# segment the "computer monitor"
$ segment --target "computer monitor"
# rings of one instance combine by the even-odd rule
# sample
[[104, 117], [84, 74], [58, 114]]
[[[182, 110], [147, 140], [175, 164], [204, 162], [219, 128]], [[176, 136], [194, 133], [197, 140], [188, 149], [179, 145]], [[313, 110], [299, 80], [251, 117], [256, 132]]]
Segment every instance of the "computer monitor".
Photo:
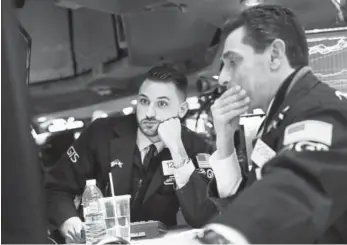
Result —
[[315, 75], [324, 82], [336, 89], [344, 93], [347, 93], [347, 27], [343, 27], [339, 28], [323, 29], [318, 30], [306, 31], [309, 48], [309, 61]]

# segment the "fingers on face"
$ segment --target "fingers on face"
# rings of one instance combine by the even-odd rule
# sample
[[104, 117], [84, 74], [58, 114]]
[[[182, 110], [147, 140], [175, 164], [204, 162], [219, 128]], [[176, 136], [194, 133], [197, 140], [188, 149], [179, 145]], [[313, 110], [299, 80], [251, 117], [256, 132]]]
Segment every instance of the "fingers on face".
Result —
[[236, 94], [238, 94], [242, 90], [240, 86], [236, 85], [237, 86], [233, 86], [225, 91], [221, 96], [220, 98], [222, 99], [233, 95]]
[[232, 91], [231, 92], [227, 94], [223, 94], [219, 99], [219, 102], [221, 106], [226, 105], [224, 104], [234, 103], [238, 101], [242, 100], [248, 97], [246, 91], [244, 90], [236, 90], [232, 88], [228, 91]]
[[235, 110], [231, 110], [227, 112], [222, 115], [225, 119], [226, 120], [228, 121], [233, 119], [247, 112], [248, 111], [248, 107], [246, 106], [247, 107], [243, 107]]
[[171, 124], [180, 123], [179, 119], [176, 117], [172, 117], [174, 118], [170, 118], [162, 122], [160, 125], [166, 125]]
[[228, 99], [224, 99], [224, 101], [216, 101], [214, 105], [211, 108], [215, 113], [220, 114], [224, 114], [229, 112], [232, 111], [240, 109], [246, 109], [247, 111], [250, 102], [250, 98], [244, 94], [242, 95], [236, 94], [238, 95], [232, 96], [231, 95]]

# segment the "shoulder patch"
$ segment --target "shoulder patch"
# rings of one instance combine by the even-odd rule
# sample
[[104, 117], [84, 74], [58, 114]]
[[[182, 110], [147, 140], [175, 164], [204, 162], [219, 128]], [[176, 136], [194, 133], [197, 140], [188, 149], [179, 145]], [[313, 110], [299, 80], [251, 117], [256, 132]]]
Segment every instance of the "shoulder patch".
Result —
[[287, 145], [295, 143], [301, 141], [312, 141], [321, 143], [331, 147], [332, 141], [333, 125], [322, 121], [314, 120], [306, 120], [299, 122], [287, 126], [285, 130], [284, 135], [283, 145]]
[[206, 153], [199, 153], [196, 155], [196, 159], [198, 164], [199, 169], [199, 173], [206, 175], [207, 178], [210, 179], [210, 180], [214, 178], [214, 173], [212, 168], [209, 162], [210, 156], [211, 158], [210, 154]]
[[71, 161], [71, 162], [76, 163], [80, 157], [79, 156], [79, 155], [73, 146], [72, 146], [67, 150], [67, 154]]
[[298, 152], [309, 151], [329, 151], [329, 147], [324, 144], [315, 142], [305, 141], [301, 141], [294, 144], [290, 145], [289, 149], [291, 149]]
[[196, 155], [196, 159], [199, 166], [199, 168], [211, 168], [210, 164], [209, 163], [210, 154], [206, 153], [199, 153]]

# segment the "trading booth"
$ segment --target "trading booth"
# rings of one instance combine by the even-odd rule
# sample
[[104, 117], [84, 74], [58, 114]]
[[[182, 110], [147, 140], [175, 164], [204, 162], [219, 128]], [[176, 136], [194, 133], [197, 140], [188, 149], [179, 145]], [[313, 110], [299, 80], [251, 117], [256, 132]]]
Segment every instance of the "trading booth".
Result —
[[[80, 135], [82, 131], [98, 118], [109, 117], [118, 117], [135, 113], [137, 89], [149, 67], [157, 64], [174, 63], [178, 70], [188, 73], [188, 113], [181, 121], [186, 127], [200, 134], [208, 142], [215, 145], [215, 135], [210, 107], [219, 96], [218, 75], [220, 68], [220, 42], [221, 28], [226, 17], [238, 13], [244, 8], [256, 4], [277, 3], [293, 8], [305, 25], [309, 47], [310, 63], [316, 76], [326, 83], [340, 91], [342, 96], [347, 95], [347, 26], [346, 1], [314, 0], [243, 1], [163, 0], [56, 0], [2, 1], [2, 192], [2, 243], [65, 243], [49, 231], [45, 211], [45, 194], [43, 188], [44, 171], [54, 166], [61, 156]], [[174, 229], [167, 229], [159, 221], [145, 221], [130, 224], [131, 244], [159, 244], [162, 238], [172, 237], [172, 242], [183, 236], [195, 236], [200, 230], [189, 228], [180, 211], [177, 216], [178, 226]], [[255, 110], [241, 116], [239, 129], [236, 133], [235, 144], [238, 159], [244, 172], [248, 171], [251, 164], [250, 157], [252, 142], [264, 117], [264, 111]], [[128, 242], [115, 238], [102, 243]]]

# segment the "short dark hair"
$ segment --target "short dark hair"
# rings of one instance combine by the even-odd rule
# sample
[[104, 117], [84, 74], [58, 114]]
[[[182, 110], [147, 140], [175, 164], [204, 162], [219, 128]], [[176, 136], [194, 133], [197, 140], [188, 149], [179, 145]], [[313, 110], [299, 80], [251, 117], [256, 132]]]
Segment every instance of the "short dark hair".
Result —
[[286, 46], [286, 55], [292, 68], [297, 68], [308, 65], [309, 61], [308, 46], [305, 32], [294, 13], [292, 11], [285, 7], [277, 5], [265, 5], [262, 4], [246, 9], [242, 12], [234, 19], [230, 19], [225, 25], [223, 31], [224, 40], [232, 32], [240, 27], [244, 27], [246, 33], [243, 42], [253, 47], [256, 53], [263, 53], [268, 46], [277, 38], [283, 40]]
[[148, 79], [154, 81], [165, 83], [173, 83], [176, 87], [184, 96], [185, 99], [187, 95], [187, 93], [188, 81], [186, 76], [182, 73], [172, 67], [167, 65], [162, 65], [164, 66], [157, 66], [152, 68], [147, 72], [146, 79]]

